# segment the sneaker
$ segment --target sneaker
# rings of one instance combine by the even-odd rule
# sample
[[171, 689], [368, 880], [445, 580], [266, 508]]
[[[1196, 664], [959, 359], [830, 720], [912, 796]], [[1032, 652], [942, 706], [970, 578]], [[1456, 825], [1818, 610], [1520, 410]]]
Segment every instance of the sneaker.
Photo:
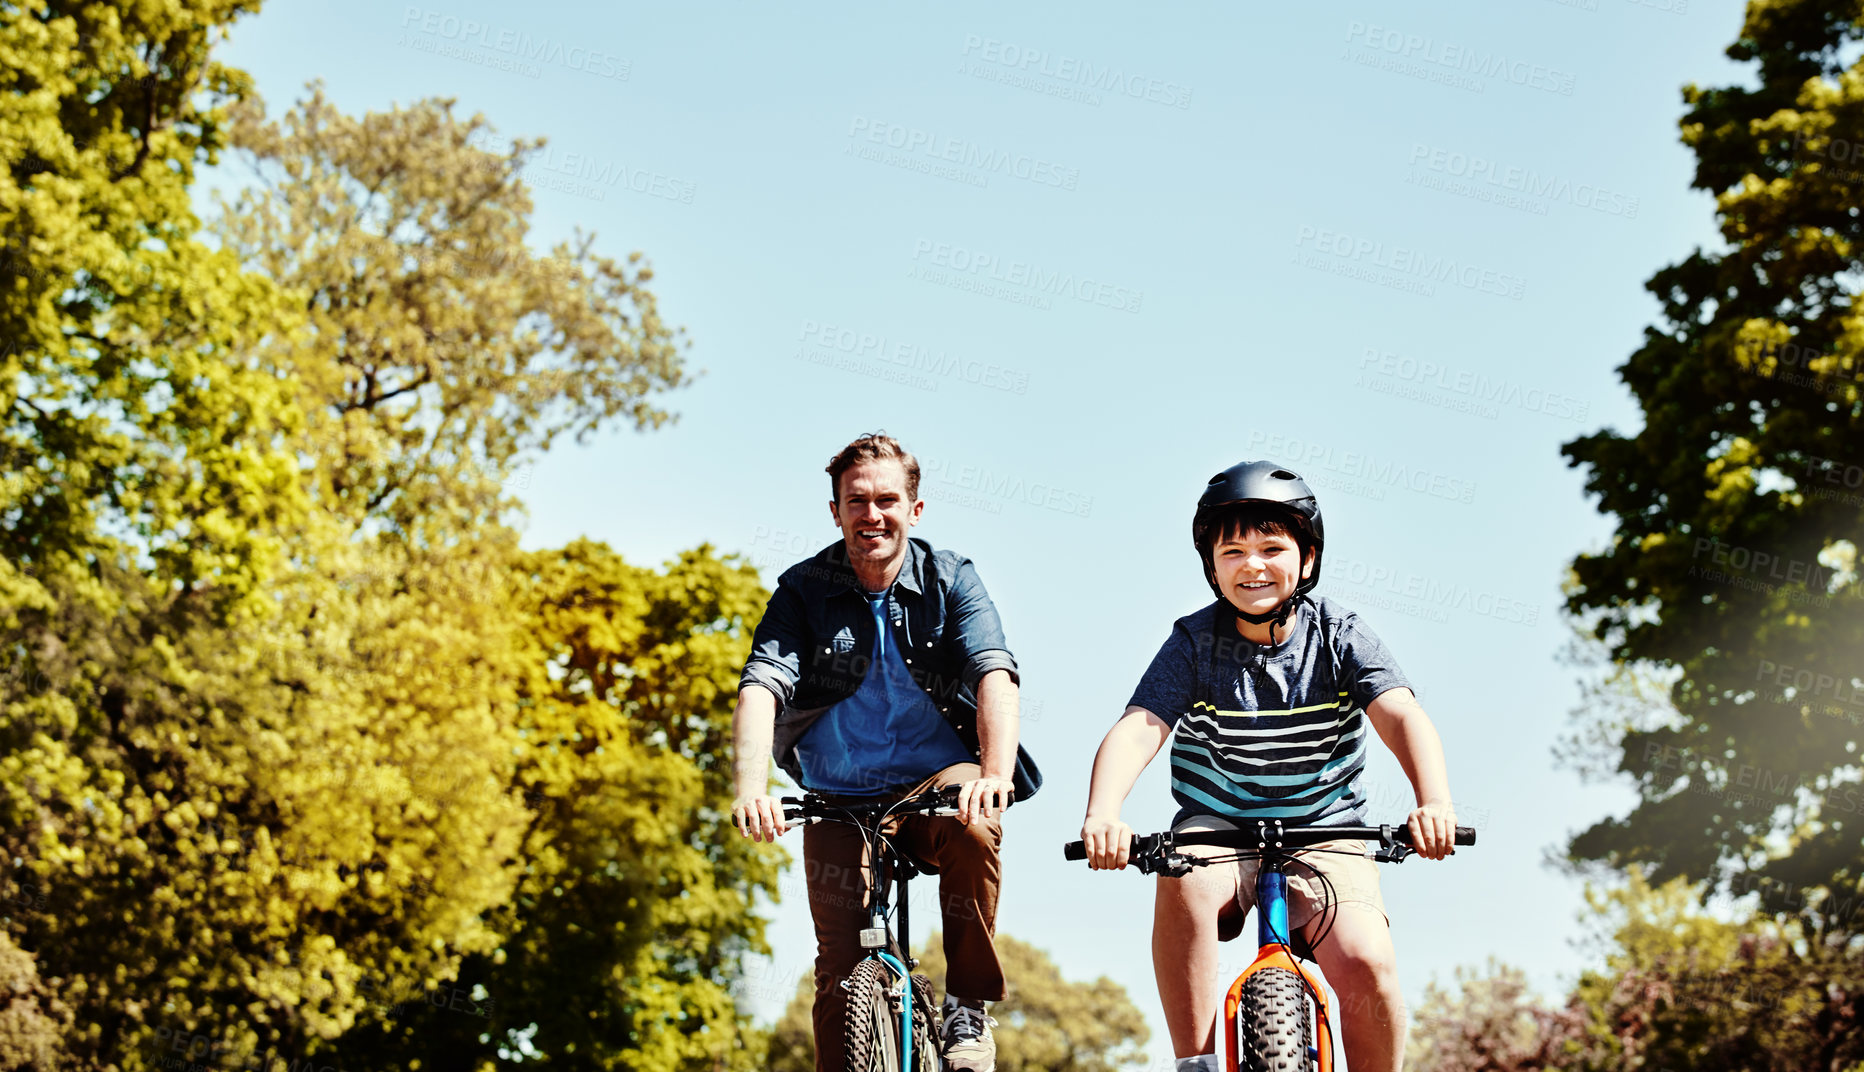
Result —
[[941, 1049], [945, 1068], [951, 1072], [994, 1072], [996, 1048], [990, 1029], [998, 1023], [982, 1009], [958, 1003], [948, 995], [942, 1008], [943, 1038]]

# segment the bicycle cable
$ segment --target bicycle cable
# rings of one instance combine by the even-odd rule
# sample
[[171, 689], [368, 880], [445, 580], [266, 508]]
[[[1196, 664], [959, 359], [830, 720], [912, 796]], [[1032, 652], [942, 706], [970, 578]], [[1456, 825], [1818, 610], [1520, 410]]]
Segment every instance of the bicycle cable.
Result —
[[[1301, 859], [1298, 853], [1317, 852], [1351, 856], [1363, 856], [1363, 852], [1356, 853], [1349, 850], [1309, 847], [1293, 852], [1284, 852], [1283, 857], [1307, 869], [1319, 880], [1323, 893], [1321, 906], [1316, 916], [1324, 920], [1325, 926], [1314, 938], [1308, 941], [1309, 951], [1317, 954], [1318, 947], [1331, 932], [1334, 920], [1325, 918], [1327, 910], [1338, 906], [1337, 890], [1326, 875], [1311, 863]], [[1195, 866], [1263, 859], [1263, 850], [1240, 850], [1232, 854], [1193, 858], [1199, 861]], [[1318, 991], [1305, 972], [1295, 971], [1295, 975], [1317, 1011], [1326, 1007], [1324, 996]], [[1292, 953], [1292, 937], [1290, 933], [1288, 945]], [[1256, 905], [1256, 910], [1261, 912], [1261, 905]]]
[[[1318, 880], [1322, 891], [1321, 903], [1315, 915], [1325, 926], [1308, 942], [1309, 950], [1317, 953], [1321, 944], [1330, 933], [1338, 915], [1338, 892], [1327, 875], [1310, 862], [1302, 859], [1298, 853], [1289, 855], [1288, 860], [1305, 868]], [[1334, 852], [1351, 855], [1344, 850], [1317, 850], [1308, 851]], [[1333, 913], [1332, 918], [1327, 915], [1331, 909]]]

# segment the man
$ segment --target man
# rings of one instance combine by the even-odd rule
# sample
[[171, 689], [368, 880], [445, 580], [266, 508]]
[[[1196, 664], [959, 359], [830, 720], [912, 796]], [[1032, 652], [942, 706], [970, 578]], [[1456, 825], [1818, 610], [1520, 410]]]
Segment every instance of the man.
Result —
[[[1018, 745], [1018, 675], [994, 607], [969, 559], [907, 535], [923, 514], [917, 460], [889, 435], [856, 438], [830, 461], [831, 513], [843, 539], [783, 573], [754, 638], [733, 719], [737, 760], [734, 818], [744, 835], [770, 841], [785, 831], [781, 805], [768, 794], [770, 758], [808, 790], [847, 800], [897, 800], [928, 789], [961, 785], [957, 817], [914, 816], [903, 820], [895, 845], [938, 869], [948, 971], [941, 1050], [949, 1069], [992, 1072], [995, 1052], [987, 1003], [1004, 998], [1004, 980], [993, 942], [1000, 873], [1001, 812], [1014, 799], [1027, 799], [1040, 787], [1040, 775]], [[839, 985], [863, 955], [857, 932], [868, 925], [859, 901], [865, 850], [858, 830], [826, 822], [804, 829], [804, 867], [818, 944], [814, 1022], [817, 1072], [840, 1072], [845, 996]]]

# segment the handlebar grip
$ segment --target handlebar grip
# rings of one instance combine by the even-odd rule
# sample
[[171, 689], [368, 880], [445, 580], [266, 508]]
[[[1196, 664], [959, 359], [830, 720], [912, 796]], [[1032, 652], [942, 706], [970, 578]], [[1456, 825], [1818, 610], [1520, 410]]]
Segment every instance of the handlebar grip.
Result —
[[1070, 861], [1078, 861], [1087, 859], [1086, 847], [1084, 841], [1073, 841], [1064, 845], [1064, 859]]
[[1475, 828], [1471, 827], [1457, 826], [1454, 832], [1454, 844], [1461, 846], [1473, 846], [1476, 842], [1477, 833]]

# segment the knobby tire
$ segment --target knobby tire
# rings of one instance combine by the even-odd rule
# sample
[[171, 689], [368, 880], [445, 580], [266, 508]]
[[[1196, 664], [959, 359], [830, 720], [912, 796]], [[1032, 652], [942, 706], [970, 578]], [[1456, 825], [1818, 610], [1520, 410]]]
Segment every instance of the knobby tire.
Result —
[[1238, 1067], [1245, 1072], [1304, 1072], [1314, 1066], [1309, 1057], [1311, 1030], [1308, 999], [1302, 979], [1293, 971], [1282, 968], [1269, 968], [1255, 973], [1245, 982], [1238, 1006], [1235, 1041], [1239, 1058]]
[[891, 973], [878, 959], [867, 959], [858, 964], [847, 980], [847, 1001], [845, 1009], [845, 1068], [853, 1072], [901, 1072], [897, 1014], [887, 996]]
[[911, 977], [913, 989], [913, 1056], [914, 1072], [941, 1072], [939, 1049], [941, 1034], [936, 1007], [933, 1003], [931, 982], [923, 975], [913, 973]]

